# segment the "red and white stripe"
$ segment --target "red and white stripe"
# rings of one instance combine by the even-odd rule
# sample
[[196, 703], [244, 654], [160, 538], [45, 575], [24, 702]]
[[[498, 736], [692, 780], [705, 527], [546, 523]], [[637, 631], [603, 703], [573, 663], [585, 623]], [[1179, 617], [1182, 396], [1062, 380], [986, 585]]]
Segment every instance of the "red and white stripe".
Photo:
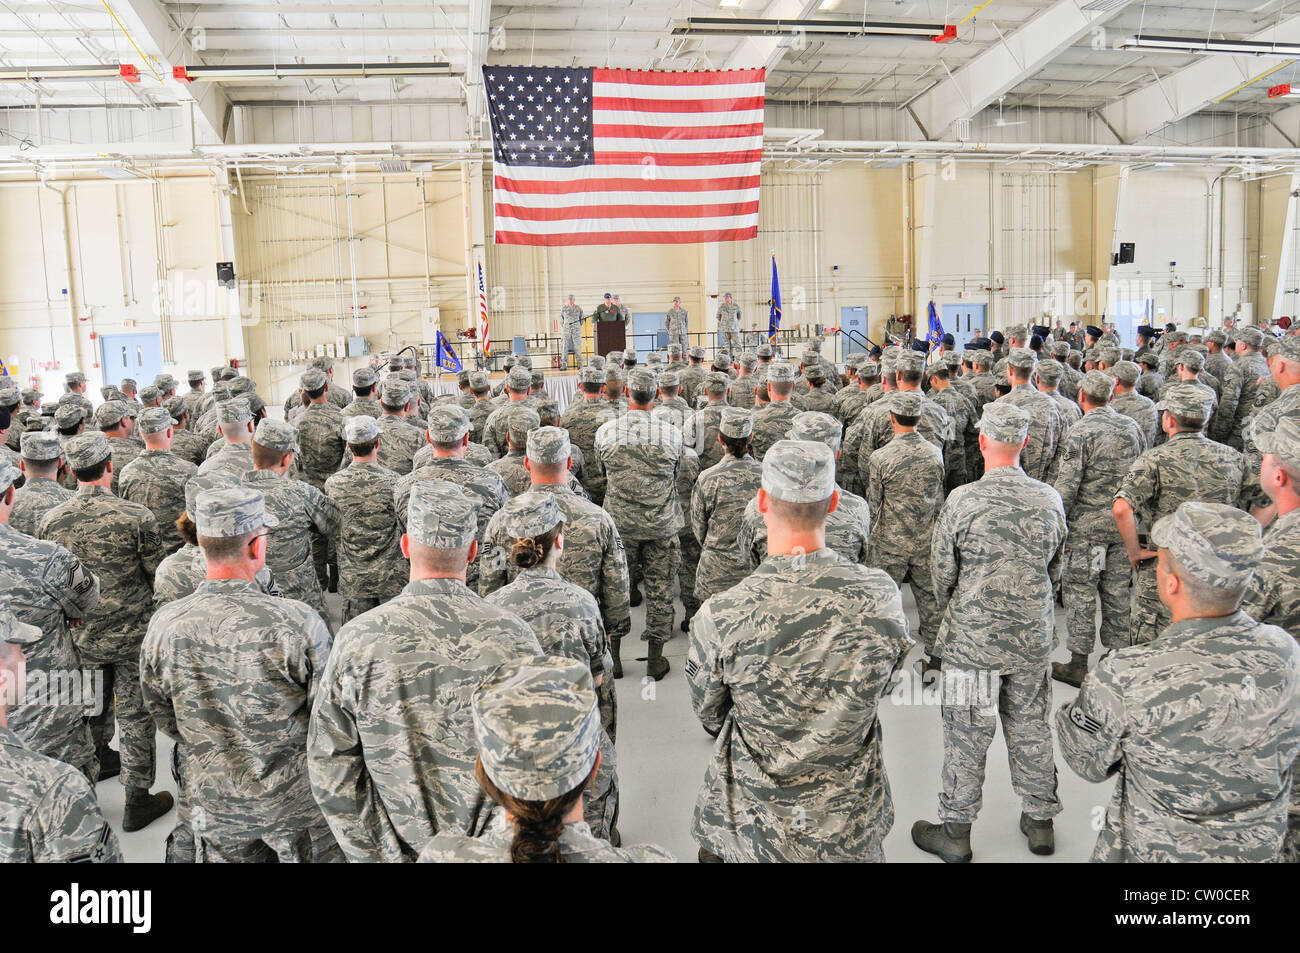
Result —
[[491, 357], [491, 347], [489, 337], [489, 326], [486, 297], [483, 264], [479, 260], [478, 265], [479, 311], [479, 338], [485, 357]]
[[756, 237], [763, 127], [764, 69], [688, 72], [593, 69], [592, 80], [594, 165], [570, 168], [494, 165], [494, 240], [500, 244], [561, 245], [644, 243], [684, 243], [747, 240]]

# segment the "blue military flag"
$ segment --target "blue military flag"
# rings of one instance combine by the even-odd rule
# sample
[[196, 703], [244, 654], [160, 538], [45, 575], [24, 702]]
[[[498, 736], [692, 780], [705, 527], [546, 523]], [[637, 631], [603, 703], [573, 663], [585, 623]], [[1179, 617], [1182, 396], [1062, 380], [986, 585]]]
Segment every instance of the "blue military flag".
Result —
[[436, 352], [436, 365], [442, 369], [455, 372], [462, 371], [461, 362], [440, 329], [437, 333]]
[[768, 342], [773, 341], [780, 328], [782, 309], [777, 266], [774, 252], [772, 258], [772, 274]]
[[928, 305], [928, 326], [927, 341], [929, 346], [927, 350], [932, 351], [939, 347], [942, 342], [944, 332], [942, 324], [936, 313], [935, 303], [931, 300]]

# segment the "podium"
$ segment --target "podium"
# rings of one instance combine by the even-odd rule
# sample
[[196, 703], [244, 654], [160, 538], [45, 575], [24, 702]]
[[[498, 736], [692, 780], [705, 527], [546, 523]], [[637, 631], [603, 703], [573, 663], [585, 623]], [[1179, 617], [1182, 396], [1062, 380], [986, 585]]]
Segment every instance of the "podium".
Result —
[[595, 333], [595, 351], [597, 355], [604, 356], [611, 351], [624, 350], [626, 343], [626, 327], [622, 321], [608, 321], [606, 322], [593, 322]]

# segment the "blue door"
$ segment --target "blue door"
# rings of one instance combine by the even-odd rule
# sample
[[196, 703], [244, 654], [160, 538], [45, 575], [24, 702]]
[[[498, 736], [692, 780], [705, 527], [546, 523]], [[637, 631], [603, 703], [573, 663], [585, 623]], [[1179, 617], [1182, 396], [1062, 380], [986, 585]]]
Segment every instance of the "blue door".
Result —
[[866, 306], [841, 306], [841, 354], [844, 359], [854, 352], [866, 353], [870, 350], [868, 331], [868, 310]]
[[643, 356], [652, 351], [667, 347], [666, 317], [665, 313], [632, 313], [631, 338], [626, 342], [636, 350], [639, 363], [644, 363]]
[[100, 336], [102, 367], [104, 384], [117, 386], [123, 378], [134, 379], [140, 389], [152, 384], [154, 380], [162, 371], [160, 336], [156, 333], [132, 333]]
[[985, 316], [986, 312], [986, 304], [969, 304], [968, 303], [944, 304], [942, 308], [941, 320], [945, 333], [953, 334], [955, 341], [955, 348], [959, 351], [973, 338], [983, 335], [986, 330]]

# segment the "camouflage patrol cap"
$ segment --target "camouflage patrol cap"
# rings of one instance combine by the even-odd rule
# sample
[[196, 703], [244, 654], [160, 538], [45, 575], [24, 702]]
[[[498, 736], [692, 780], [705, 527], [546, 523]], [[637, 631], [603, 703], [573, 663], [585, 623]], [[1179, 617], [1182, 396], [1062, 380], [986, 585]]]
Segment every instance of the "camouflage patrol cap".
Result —
[[7, 492], [10, 486], [14, 485], [18, 481], [23, 478], [23, 472], [19, 467], [11, 463], [0, 463], [0, 494]]
[[897, 368], [897, 363], [902, 349], [895, 347], [889, 347], [883, 351], [880, 357], [880, 362], [883, 372], [888, 373], [894, 373]]
[[723, 409], [718, 425], [719, 433], [729, 438], [740, 439], [751, 437], [753, 428], [753, 414], [746, 409], [727, 406]]
[[716, 371], [712, 371], [705, 375], [702, 384], [703, 388], [706, 393], [724, 393], [730, 388], [730, 377], [724, 373]]
[[175, 396], [164, 401], [164, 406], [173, 418], [179, 421], [184, 414], [188, 413], [188, 409], [184, 398], [180, 396]]
[[1039, 361], [1035, 366], [1035, 375], [1037, 379], [1050, 388], [1058, 385], [1064, 372], [1064, 365], [1055, 360]]
[[531, 431], [526, 436], [526, 458], [537, 464], [547, 466], [565, 463], [572, 455], [572, 449], [568, 432], [563, 428], [551, 426], [544, 426]]
[[894, 359], [895, 370], [899, 373], [914, 375], [923, 372], [925, 364], [925, 355], [920, 352], [912, 350], [900, 351]]
[[223, 372], [227, 369], [225, 365], [221, 365], [211, 368], [211, 377], [214, 383], [216, 382]]
[[8, 607], [0, 609], [0, 641], [18, 645], [30, 645], [38, 641], [43, 635], [42, 629], [19, 620]]
[[503, 416], [509, 439], [515, 449], [525, 450], [528, 433], [540, 427], [540, 415], [531, 407], [519, 405], [506, 408], [503, 412]]
[[1183, 571], [1198, 581], [1216, 588], [1231, 590], [1243, 588], [1248, 584], [1265, 553], [1259, 522], [1248, 513], [1229, 505], [1188, 500], [1181, 504], [1175, 512], [1157, 521], [1151, 530], [1150, 539], [1155, 546], [1168, 550]]
[[838, 452], [841, 446], [843, 428], [839, 421], [830, 415], [820, 412], [807, 411], [797, 414], [793, 419], [788, 439], [798, 441], [813, 441], [825, 444], [834, 452]]
[[69, 429], [82, 421], [84, 417], [84, 411], [82, 407], [76, 404], [70, 402], [57, 405], [54, 414], [56, 426], [60, 429]]
[[680, 387], [680, 374], [676, 371], [663, 371], [659, 378], [659, 386], [665, 388]]
[[994, 358], [990, 350], [979, 350], [974, 353], [973, 360], [975, 366], [987, 368], [992, 366], [994, 362]]
[[205, 490], [197, 494], [195, 505], [195, 512], [191, 515], [196, 526], [196, 532], [201, 537], [224, 538], [243, 536], [263, 527], [273, 529], [280, 524], [278, 518], [266, 509], [264, 495], [259, 491], [242, 486], [233, 486]]
[[643, 393], [656, 391], [657, 385], [653, 372], [645, 369], [629, 369], [626, 379], [629, 390]]
[[434, 549], [453, 550], [468, 546], [475, 538], [477, 527], [477, 511], [479, 504], [455, 484], [436, 479], [418, 481], [413, 485], [408, 505], [407, 534], [411, 541]]
[[66, 384], [84, 383], [87, 379], [84, 373], [78, 370], [75, 370], [65, 373], [65, 380]]
[[398, 372], [398, 374], [403, 380], [418, 387], [419, 376], [415, 370], [405, 368]]
[[203, 371], [198, 369], [192, 369], [187, 372], [187, 381], [192, 384], [203, 382], [205, 378], [205, 375]]
[[296, 429], [285, 422], [268, 419], [263, 419], [257, 425], [254, 435], [254, 442], [267, 449], [286, 454], [291, 452], [298, 453], [300, 449]]
[[1014, 367], [1020, 370], [1028, 370], [1033, 368], [1036, 363], [1036, 355], [1031, 349], [1020, 347], [1012, 347], [1009, 352], [1006, 359], [1008, 366]]
[[148, 385], [139, 392], [140, 401], [144, 404], [152, 404], [161, 400], [162, 392], [158, 387], [152, 385]]
[[456, 372], [456, 378], [458, 385], [468, 385], [470, 375], [470, 371], [466, 369], [462, 369]]
[[1190, 346], [1180, 349], [1174, 362], [1176, 366], [1183, 366], [1193, 373], [1199, 373], [1204, 369], [1205, 363], [1205, 356], [1201, 353]]
[[208, 473], [195, 476], [186, 481], [184, 489], [185, 499], [185, 512], [189, 514], [192, 522], [197, 509], [197, 498], [200, 493], [213, 489], [229, 487], [237, 487], [241, 485], [239, 478], [226, 471], [215, 470]]
[[1291, 467], [1300, 468], [1300, 418], [1293, 416], [1280, 418], [1272, 431], [1255, 434], [1255, 444], [1261, 454], [1272, 454]]
[[579, 377], [581, 384], [603, 384], [605, 381], [605, 371], [601, 368], [594, 365], [589, 365], [581, 369]]
[[1205, 421], [1209, 418], [1214, 400], [1213, 392], [1207, 387], [1188, 381], [1170, 385], [1156, 405], [1158, 411], [1167, 411], [1175, 416], [1191, 420]]
[[769, 343], [764, 342], [757, 347], [755, 353], [757, 358], [769, 358], [773, 356], [774, 352], [772, 345]]
[[880, 373], [880, 365], [874, 360], [868, 358], [861, 363], [858, 368], [858, 375], [859, 379], [874, 379], [879, 377]]
[[728, 352], [720, 351], [714, 354], [712, 362], [712, 366], [715, 370], [724, 371], [732, 367], [732, 361]]
[[667, 349], [670, 360], [675, 360], [680, 359], [683, 355], [683, 349], [681, 345], [677, 343], [671, 343]]
[[785, 361], [776, 361], [771, 364], [767, 376], [768, 383], [793, 382], [796, 377], [795, 369], [793, 365]]
[[1215, 343], [1221, 345], [1225, 344], [1227, 340], [1227, 336], [1224, 330], [1216, 328], [1205, 335], [1203, 339], [1206, 344]]
[[531, 389], [532, 383], [532, 375], [530, 369], [525, 368], [518, 364], [508, 372], [506, 383], [507, 387], [512, 391], [519, 392]]
[[171, 427], [175, 427], [178, 423], [167, 409], [160, 407], [149, 407], [140, 412], [136, 429], [142, 434], [160, 433]]
[[1004, 368], [994, 376], [994, 380], [995, 386], [1007, 387], [1009, 390], [1011, 386], [1009, 371], [1005, 368]]
[[993, 442], [1009, 445], [1021, 445], [1028, 435], [1030, 417], [1028, 413], [1013, 404], [998, 400], [985, 404], [978, 426], [980, 432]]
[[511, 539], [527, 539], [543, 535], [566, 520], [565, 516], [557, 504], [555, 495], [545, 491], [529, 490], [509, 500], [500, 510], [503, 530]]
[[550, 398], [539, 398], [533, 403], [533, 407], [541, 419], [557, 419], [561, 416], [558, 402]]
[[826, 444], [812, 440], [779, 440], [769, 448], [762, 462], [761, 487], [774, 499], [794, 503], [818, 502], [828, 499], [835, 490], [835, 465], [834, 454]]
[[217, 404], [228, 401], [234, 396], [231, 392], [229, 385], [223, 381], [213, 386], [212, 392], [214, 399]]
[[11, 409], [18, 406], [22, 400], [21, 394], [17, 388], [13, 387], [6, 387], [0, 390], [0, 407]]
[[[1121, 361], [1110, 367], [1106, 372], [1100, 372], [1111, 376], [1126, 386], [1134, 386], [1141, 375], [1141, 370], [1135, 362]], [[1090, 370], [1089, 374], [1094, 373]]]
[[469, 389], [474, 393], [482, 393], [491, 389], [491, 384], [486, 372], [482, 371], [474, 371], [469, 374], [468, 381]]
[[374, 369], [367, 365], [354, 370], [352, 376], [353, 388], [365, 389], [375, 385], [378, 379]]
[[600, 355], [593, 355], [588, 360], [588, 365], [602, 369], [604, 369], [606, 362], [605, 358]]
[[651, 351], [646, 358], [646, 363], [649, 367], [663, 364], [663, 357], [658, 351]]
[[383, 382], [380, 389], [380, 401], [383, 406], [392, 409], [400, 409], [410, 402], [413, 396], [413, 390], [408, 382], [394, 374], [386, 377]]
[[503, 358], [503, 369], [508, 372], [511, 368], [515, 366], [516, 360], [516, 355], [509, 353]]
[[318, 356], [309, 360], [309, 367], [321, 370], [322, 372], [326, 372], [332, 369], [333, 365], [333, 359], [327, 356]]
[[124, 400], [108, 400], [95, 411], [94, 418], [96, 425], [102, 429], [114, 427], [125, 418], [133, 418], [137, 416], [135, 409]]
[[606, 383], [621, 383], [624, 379], [624, 375], [622, 369], [618, 364], [610, 363], [605, 367], [603, 372]]
[[1254, 350], [1258, 350], [1264, 344], [1264, 333], [1257, 327], [1248, 327], [1243, 329], [1239, 329], [1236, 334], [1237, 341]]
[[605, 355], [607, 364], [612, 365], [617, 365], [621, 366], [623, 364], [624, 354], [623, 350], [617, 350], [613, 351], [610, 351]]
[[1270, 357], [1280, 357], [1291, 362], [1300, 362], [1300, 335], [1288, 334], [1274, 342]]
[[626, 364], [635, 364], [639, 358], [634, 347], [628, 347], [622, 352], [623, 362]]
[[703, 360], [706, 356], [705, 348], [697, 345], [698, 346], [692, 346], [689, 350], [689, 356], [694, 359]]
[[1055, 358], [1062, 358], [1067, 357], [1071, 349], [1069, 342], [1063, 341], [1055, 341], [1050, 348], [1050, 355]]
[[[1109, 400], [1114, 390], [1116, 379], [1106, 372], [1098, 370], [1091, 370], [1084, 374], [1079, 383], [1079, 390], [1097, 401]], [[1132, 384], [1136, 379], [1135, 375], [1133, 380], [1126, 383]], [[1119, 378], [1122, 383], [1124, 378]]]
[[584, 783], [596, 766], [600, 737], [600, 714], [588, 665], [562, 657], [540, 657], [512, 659], [498, 667], [476, 690], [471, 705], [477, 747], [485, 775], [505, 794], [526, 801], [547, 801], [571, 792]]
[[[1137, 356], [1136, 363], [1143, 365], [1149, 368], [1155, 368], [1159, 366], [1160, 360], [1157, 354], [1149, 351]], [[1110, 370], [1114, 370], [1113, 366]]]
[[1097, 349], [1096, 359], [1098, 363], [1104, 363], [1110, 366], [1119, 362], [1121, 357], [1119, 349], [1111, 347]]
[[535, 369], [530, 372], [530, 389], [534, 389], [545, 384], [545, 375], [540, 369]]
[[220, 424], [237, 424], [251, 420], [252, 413], [250, 403], [246, 398], [238, 397], [217, 404], [217, 416]]
[[328, 383], [328, 379], [324, 371], [318, 367], [312, 366], [303, 372], [300, 378], [300, 387], [302, 391], [307, 392], [318, 391], [326, 387]]
[[1125, 347], [1119, 349], [1119, 355], [1121, 360], [1132, 361], [1135, 353], [1134, 349]]
[[962, 361], [961, 355], [955, 351], [945, 351], [941, 357], [943, 364], [950, 370], [959, 367]]
[[437, 443], [454, 443], [459, 441], [474, 428], [467, 411], [456, 403], [443, 403], [431, 407], [427, 417], [427, 428], [430, 440]]
[[37, 400], [43, 396], [42, 392], [33, 388], [24, 388], [21, 392], [21, 399], [24, 404], [33, 404]]
[[238, 372], [235, 368], [228, 366], [220, 368], [220, 379], [223, 381], [231, 381], [239, 378]]
[[750, 371], [754, 369], [758, 361], [756, 354], [752, 351], [746, 350], [737, 358], [737, 363], [743, 368]]
[[1029, 329], [1024, 326], [1013, 326], [1006, 331], [1006, 340], [1014, 340], [1026, 343], [1029, 339]]
[[349, 444], [364, 444], [374, 440], [380, 435], [382, 429], [374, 416], [362, 414], [358, 414], [345, 419], [342, 428], [342, 435], [345, 442]]
[[156, 376], [153, 382], [153, 386], [157, 388], [160, 392], [165, 393], [175, 389], [178, 383], [172, 375], [164, 373]]
[[95, 466], [111, 457], [111, 449], [107, 436], [99, 431], [89, 431], [69, 438], [64, 447], [64, 454], [73, 470], [84, 470]]
[[57, 433], [38, 430], [23, 433], [20, 439], [21, 457], [34, 463], [39, 463], [57, 460], [63, 454]]
[[516, 355], [516, 366], [519, 366], [531, 371], [533, 367], [533, 363], [531, 355], [527, 354], [522, 354], [520, 355]]
[[887, 410], [893, 414], [908, 417], [918, 417], [922, 414], [923, 400], [921, 392], [913, 390], [909, 391], [896, 390], [885, 396]]
[[859, 366], [866, 358], [866, 354], [862, 352], [855, 352], [848, 355], [844, 361], [846, 368], [850, 367], [855, 368]]

